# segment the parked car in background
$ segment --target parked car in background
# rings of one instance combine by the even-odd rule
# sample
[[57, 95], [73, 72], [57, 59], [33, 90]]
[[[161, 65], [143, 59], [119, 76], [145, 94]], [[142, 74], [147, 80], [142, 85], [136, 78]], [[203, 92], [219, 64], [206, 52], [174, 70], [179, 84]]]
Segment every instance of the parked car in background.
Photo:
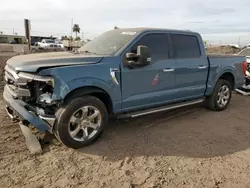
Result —
[[12, 40], [11, 39], [10, 44], [18, 44], [20, 43], [16, 40]]
[[[78, 148], [92, 144], [101, 134], [107, 125], [109, 116], [120, 118], [132, 118], [200, 103], [204, 103], [210, 110], [219, 111], [226, 109], [230, 102], [232, 90], [243, 85], [246, 68], [245, 57], [241, 56], [225, 56], [215, 55], [207, 56], [201, 36], [196, 32], [162, 29], [153, 29], [133, 28], [131, 29], [118, 29], [109, 31], [97, 37], [80, 48], [77, 53], [65, 52], [34, 54], [13, 57], [7, 61], [5, 76], [6, 84], [4, 90], [3, 97], [6, 103], [6, 109], [10, 117], [30, 123], [40, 131], [50, 131], [65, 145], [72, 148]], [[48, 41], [44, 41], [46, 45], [51, 45]]]
[[40, 42], [38, 42], [38, 44], [39, 48], [44, 49], [56, 49], [60, 48], [60, 45], [56, 44], [54, 40], [50, 39], [44, 39]]
[[61, 48], [62, 48], [63, 50], [64, 46], [62, 42], [63, 41], [57, 40], [55, 40], [55, 44], [56, 44]]

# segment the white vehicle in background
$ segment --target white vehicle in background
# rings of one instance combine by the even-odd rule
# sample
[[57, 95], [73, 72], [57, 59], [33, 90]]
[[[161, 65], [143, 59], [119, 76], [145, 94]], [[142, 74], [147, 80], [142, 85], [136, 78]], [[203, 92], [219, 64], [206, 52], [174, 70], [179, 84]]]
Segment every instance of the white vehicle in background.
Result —
[[57, 40], [55, 40], [55, 44], [56, 44], [61, 48], [62, 48], [63, 50], [64, 46], [62, 42], [63, 41]]
[[40, 42], [38, 42], [38, 47], [42, 49], [56, 49], [60, 48], [60, 45], [57, 45], [54, 40], [50, 39], [44, 39]]

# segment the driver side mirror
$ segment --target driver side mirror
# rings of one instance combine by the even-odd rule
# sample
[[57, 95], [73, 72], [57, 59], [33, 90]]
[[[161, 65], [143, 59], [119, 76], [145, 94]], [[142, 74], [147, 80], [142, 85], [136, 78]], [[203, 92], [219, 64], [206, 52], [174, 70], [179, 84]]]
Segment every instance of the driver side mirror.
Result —
[[132, 68], [139, 66], [143, 66], [147, 65], [151, 63], [151, 56], [149, 48], [146, 46], [139, 45], [137, 48], [137, 54], [133, 53], [128, 53], [127, 52], [126, 57], [128, 60], [128, 66]]

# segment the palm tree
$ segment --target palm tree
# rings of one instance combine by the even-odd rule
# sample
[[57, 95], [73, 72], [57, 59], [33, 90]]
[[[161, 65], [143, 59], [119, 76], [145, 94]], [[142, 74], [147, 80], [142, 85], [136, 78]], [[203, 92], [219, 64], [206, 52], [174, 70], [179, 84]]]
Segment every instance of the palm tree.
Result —
[[69, 40], [69, 37], [65, 35], [66, 36], [61, 36], [61, 41], [65, 40]]
[[76, 39], [77, 37], [77, 33], [81, 33], [80, 32], [80, 28], [78, 24], [74, 24], [73, 28], [73, 32], [75, 32], [76, 34]]

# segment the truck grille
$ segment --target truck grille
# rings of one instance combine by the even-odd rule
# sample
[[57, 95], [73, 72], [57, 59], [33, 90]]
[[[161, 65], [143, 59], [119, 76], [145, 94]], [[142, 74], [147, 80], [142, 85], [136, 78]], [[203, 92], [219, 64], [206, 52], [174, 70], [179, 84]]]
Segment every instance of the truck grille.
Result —
[[8, 88], [9, 91], [12, 96], [16, 98], [21, 97], [30, 97], [30, 93], [31, 93], [29, 89], [27, 89], [27, 80], [24, 79], [19, 77], [17, 73], [7, 65], [5, 67], [5, 72], [4, 79]]

